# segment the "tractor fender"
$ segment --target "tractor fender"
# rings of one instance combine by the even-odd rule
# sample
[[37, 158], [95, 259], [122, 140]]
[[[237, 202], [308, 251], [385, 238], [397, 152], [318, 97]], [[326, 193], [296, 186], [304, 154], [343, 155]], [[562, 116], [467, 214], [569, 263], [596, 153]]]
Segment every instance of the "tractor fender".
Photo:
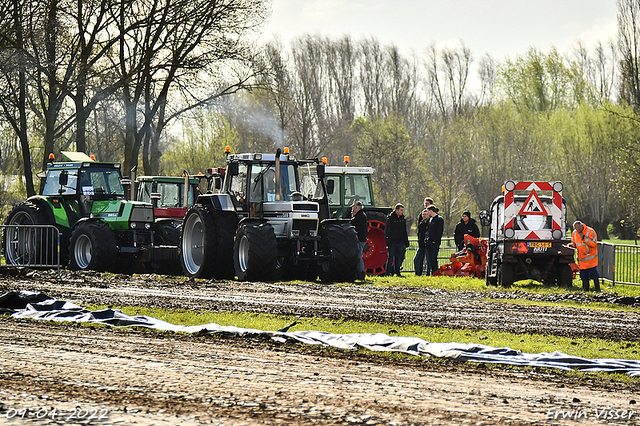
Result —
[[350, 224], [350, 220], [348, 219], [325, 219], [320, 222], [320, 227], [321, 227], [332, 224], [342, 224], [346, 223]]
[[231, 196], [228, 194], [202, 194], [197, 197], [196, 203], [202, 204], [208, 206], [213, 210], [228, 211], [236, 212]]
[[259, 225], [260, 224], [264, 224], [269, 223], [267, 219], [261, 218], [255, 218], [243, 217], [239, 222], [237, 226], [237, 228], [244, 224], [250, 223]]
[[104, 222], [102, 219], [98, 218], [82, 217], [84, 218], [80, 218], [75, 224], [74, 223], [70, 229], [71, 232], [77, 228], [78, 226], [79, 225], [83, 223], [96, 222]]
[[39, 195], [34, 195], [36, 196], [29, 197], [26, 201], [30, 202], [38, 206], [46, 215], [48, 223], [52, 224], [56, 224], [55, 218], [50, 204], [49, 203], [46, 198]]

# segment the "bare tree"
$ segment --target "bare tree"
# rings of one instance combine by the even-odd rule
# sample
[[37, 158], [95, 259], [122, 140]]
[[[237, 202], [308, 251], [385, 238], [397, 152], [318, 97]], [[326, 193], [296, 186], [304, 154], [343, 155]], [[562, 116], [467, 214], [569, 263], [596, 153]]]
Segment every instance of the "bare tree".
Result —
[[466, 110], [468, 93], [467, 84], [470, 68], [473, 58], [470, 50], [462, 42], [460, 47], [456, 49], [445, 48], [438, 52], [433, 44], [427, 51], [425, 66], [427, 73], [427, 85], [443, 119], [448, 117], [462, 114]]
[[3, 79], [3, 83], [0, 87], [0, 107], [5, 118], [10, 124], [20, 142], [20, 148], [22, 152], [22, 166], [27, 194], [28, 196], [35, 195], [31, 165], [31, 156], [28, 139], [27, 84], [28, 57], [25, 53], [25, 43], [24, 12], [29, 13], [28, 6], [23, 7], [19, 0], [13, 0], [9, 1], [3, 0], [0, 7], [6, 13], [0, 16], [0, 69]]
[[[240, 69], [237, 75], [229, 74], [234, 69], [227, 67], [228, 83], [219, 73], [224, 64], [249, 62], [249, 51], [245, 41], [246, 35], [263, 22], [266, 11], [263, 0], [165, 0], [158, 2], [148, 2], [122, 3], [120, 32], [124, 32], [130, 25], [129, 17], [145, 17], [145, 25], [129, 31], [129, 37], [121, 39], [118, 61], [122, 75], [131, 75], [122, 89], [126, 120], [124, 167], [128, 169], [137, 163], [140, 150], [144, 143], [143, 165], [146, 173], [153, 173], [158, 170], [159, 150], [158, 140], [167, 123], [186, 111], [208, 104], [221, 96], [235, 92], [245, 86], [254, 74]], [[167, 101], [172, 94], [181, 95], [184, 102], [181, 107], [169, 113]]]
[[618, 48], [620, 52], [621, 96], [625, 101], [634, 106], [635, 113], [638, 114], [640, 107], [640, 31], [639, 23], [640, 21], [640, 3], [636, 0], [618, 0]]

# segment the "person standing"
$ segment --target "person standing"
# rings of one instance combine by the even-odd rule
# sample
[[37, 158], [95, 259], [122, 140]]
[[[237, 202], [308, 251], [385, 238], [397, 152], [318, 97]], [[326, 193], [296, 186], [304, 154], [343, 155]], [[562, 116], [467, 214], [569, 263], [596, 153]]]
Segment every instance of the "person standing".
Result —
[[418, 224], [417, 231], [418, 245], [418, 249], [413, 259], [414, 263], [414, 267], [415, 275], [419, 276], [423, 274], [425, 261], [426, 257], [426, 240], [429, 217], [427, 209], [424, 209], [421, 214], [421, 218]]
[[366, 243], [368, 230], [368, 219], [363, 209], [363, 204], [359, 201], [355, 201], [352, 206], [351, 211], [352, 218], [351, 219], [351, 223], [354, 227], [358, 235], [358, 244], [360, 256], [360, 260], [358, 268], [357, 279], [361, 280], [365, 280], [365, 270], [363, 258], [363, 250]]
[[444, 228], [444, 221], [442, 217], [438, 215], [438, 208], [434, 205], [430, 205], [427, 209], [430, 218], [428, 226], [426, 246], [427, 254], [427, 268], [426, 275], [432, 275], [438, 268], [438, 262], [437, 258]]
[[464, 235], [469, 235], [476, 238], [480, 238], [480, 232], [475, 220], [471, 217], [471, 213], [468, 211], [463, 212], [460, 222], [457, 225], [454, 232], [454, 241], [458, 251], [461, 251], [464, 247]]
[[406, 226], [406, 220], [404, 214], [404, 206], [398, 202], [395, 207], [394, 211], [387, 216], [385, 231], [385, 236], [388, 254], [385, 275], [394, 275], [401, 276], [400, 270], [404, 260], [406, 248], [409, 246], [408, 236]]
[[574, 221], [573, 226], [574, 230], [572, 234], [572, 241], [571, 246], [576, 248], [577, 260], [584, 291], [589, 291], [589, 280], [593, 278], [595, 291], [600, 291], [599, 275], [597, 269], [598, 264], [597, 237], [595, 230], [587, 226], [580, 221]]

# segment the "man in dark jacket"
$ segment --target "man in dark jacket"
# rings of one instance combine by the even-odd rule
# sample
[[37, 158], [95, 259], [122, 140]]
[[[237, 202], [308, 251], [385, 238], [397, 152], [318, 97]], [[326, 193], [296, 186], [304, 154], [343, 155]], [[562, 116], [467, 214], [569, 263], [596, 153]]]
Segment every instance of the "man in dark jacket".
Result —
[[351, 211], [352, 216], [351, 223], [355, 228], [358, 235], [360, 257], [360, 261], [358, 269], [357, 279], [364, 280], [365, 276], [365, 270], [363, 258], [363, 250], [366, 243], [368, 228], [368, 218], [363, 210], [363, 206], [360, 201], [356, 201], [352, 206]]
[[471, 217], [471, 213], [468, 211], [463, 212], [460, 222], [457, 225], [454, 232], [454, 241], [458, 251], [462, 250], [464, 247], [464, 235], [469, 235], [476, 238], [480, 238], [480, 232], [475, 220]]
[[429, 217], [427, 209], [422, 211], [420, 220], [417, 227], [418, 249], [413, 259], [414, 263], [414, 267], [415, 275], [419, 276], [423, 274], [425, 261], [426, 257], [426, 240], [428, 227]]
[[398, 202], [395, 207], [394, 211], [389, 214], [386, 221], [385, 234], [388, 256], [385, 275], [394, 275], [401, 276], [400, 270], [404, 259], [406, 249], [409, 245], [406, 222], [404, 215], [404, 206]]
[[430, 205], [427, 209], [429, 215], [431, 219], [428, 226], [427, 242], [426, 246], [427, 254], [427, 268], [426, 275], [432, 275], [438, 268], [438, 262], [437, 257], [443, 233], [444, 225], [444, 219], [438, 215], [438, 210], [436, 206]]

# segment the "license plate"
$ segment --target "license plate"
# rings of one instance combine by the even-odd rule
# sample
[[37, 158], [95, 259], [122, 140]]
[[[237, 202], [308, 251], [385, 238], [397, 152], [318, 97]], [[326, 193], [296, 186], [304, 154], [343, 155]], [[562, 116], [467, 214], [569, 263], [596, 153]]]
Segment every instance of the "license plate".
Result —
[[552, 247], [552, 243], [550, 242], [529, 242], [528, 245], [531, 248], [550, 248]]

